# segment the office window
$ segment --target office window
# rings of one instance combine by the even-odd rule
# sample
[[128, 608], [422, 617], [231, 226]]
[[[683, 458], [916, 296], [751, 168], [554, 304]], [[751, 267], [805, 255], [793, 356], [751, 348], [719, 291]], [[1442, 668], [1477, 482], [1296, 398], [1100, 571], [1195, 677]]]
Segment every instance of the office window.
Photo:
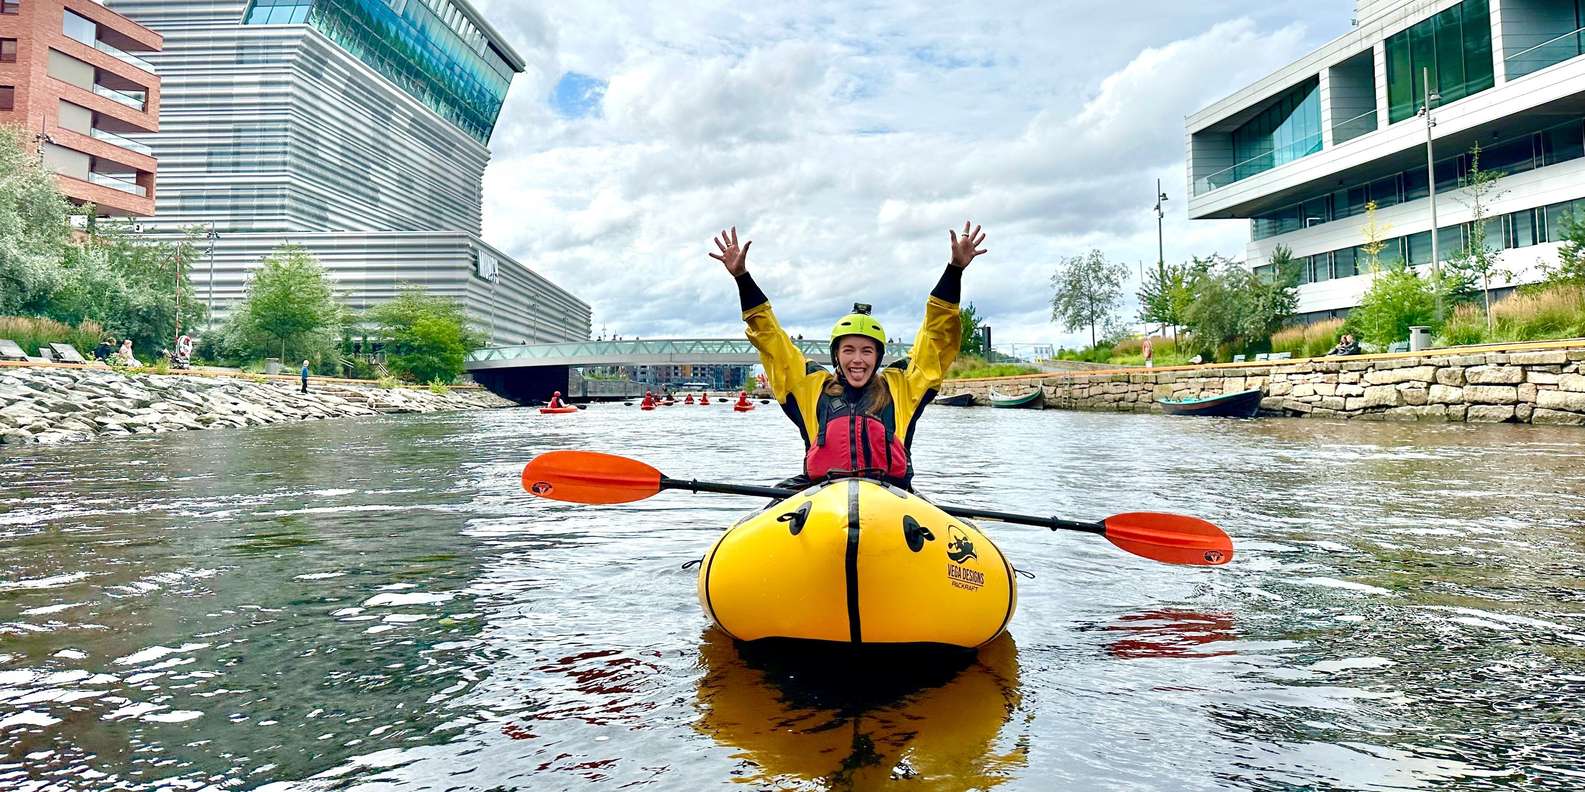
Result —
[[1426, 88], [1424, 78], [1428, 73], [1432, 92], [1440, 94], [1439, 105], [1454, 101], [1490, 88], [1494, 84], [1489, 0], [1467, 0], [1388, 38], [1386, 42], [1389, 112], [1390, 124], [1414, 116], [1422, 103]]
[[1405, 258], [1408, 264], [1412, 266], [1425, 265], [1431, 263], [1430, 236], [1429, 230], [1409, 235], [1405, 239], [1406, 254]]
[[1408, 201], [1426, 197], [1430, 194], [1426, 168], [1420, 167], [1403, 172], [1402, 176], [1403, 186], [1403, 200]]
[[1460, 224], [1455, 226], [1439, 228], [1437, 240], [1438, 248], [1437, 254], [1441, 260], [1445, 261], [1465, 249], [1466, 242], [1464, 225]]
[[1479, 165], [1481, 170], [1509, 174], [1531, 170], [1534, 166], [1532, 135], [1525, 135], [1516, 139], [1492, 145], [1481, 150]]
[[1526, 247], [1536, 244], [1539, 236], [1537, 227], [1536, 210], [1524, 210], [1507, 215], [1507, 237], [1505, 241], [1505, 247], [1509, 248]]
[[1329, 222], [1332, 218], [1329, 196], [1325, 195], [1305, 202], [1301, 207], [1303, 227], [1308, 227], [1320, 223]]
[[1312, 78], [1281, 96], [1254, 118], [1233, 131], [1234, 157], [1236, 162], [1234, 180], [1246, 178], [1321, 150], [1320, 119], [1320, 100], [1318, 79]]
[[10, 110], [14, 109], [14, 94], [15, 90], [14, 86], [4, 85], [0, 85], [0, 110]]
[[20, 0], [0, 0], [0, 14], [19, 14], [20, 8]]
[[1395, 175], [1373, 181], [1369, 187], [1370, 199], [1376, 203], [1378, 208], [1383, 208], [1395, 205], [1399, 202], [1399, 193], [1396, 173]]
[[1541, 141], [1541, 153], [1542, 165], [1551, 165], [1585, 156], [1585, 126], [1576, 121], [1567, 124], [1551, 128], [1540, 133]]
[[0, 40], [0, 62], [4, 62], [13, 63], [17, 61], [17, 39], [4, 38]]
[[1307, 262], [1311, 282], [1323, 282], [1332, 279], [1332, 270], [1330, 256], [1325, 253], [1309, 256]]

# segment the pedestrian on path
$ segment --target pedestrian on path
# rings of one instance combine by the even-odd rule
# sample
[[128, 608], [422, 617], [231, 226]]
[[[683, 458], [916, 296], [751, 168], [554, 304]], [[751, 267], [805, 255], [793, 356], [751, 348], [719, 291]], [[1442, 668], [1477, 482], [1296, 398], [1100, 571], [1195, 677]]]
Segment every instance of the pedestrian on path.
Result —
[[301, 384], [301, 393], [305, 394], [308, 393], [309, 367], [309, 361], [305, 358], [302, 362], [300, 370]]

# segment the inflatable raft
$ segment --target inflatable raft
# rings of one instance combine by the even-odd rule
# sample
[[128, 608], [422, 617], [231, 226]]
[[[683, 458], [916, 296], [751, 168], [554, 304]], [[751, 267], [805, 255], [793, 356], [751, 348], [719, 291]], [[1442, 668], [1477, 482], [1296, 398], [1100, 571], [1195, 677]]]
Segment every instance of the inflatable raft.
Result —
[[1016, 608], [1015, 573], [996, 546], [971, 523], [950, 516], [921, 497], [898, 488], [863, 479], [843, 479], [816, 485], [738, 521], [717, 540], [699, 565], [698, 596], [707, 616], [728, 635], [740, 640], [783, 638], [858, 644], [929, 644], [975, 648], [1002, 635]]

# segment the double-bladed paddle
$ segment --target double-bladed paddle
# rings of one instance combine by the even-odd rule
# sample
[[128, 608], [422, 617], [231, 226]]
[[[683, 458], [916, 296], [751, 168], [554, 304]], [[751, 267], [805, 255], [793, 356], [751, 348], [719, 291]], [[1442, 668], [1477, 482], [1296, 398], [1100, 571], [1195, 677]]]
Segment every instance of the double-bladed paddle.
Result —
[[[522, 474], [522, 486], [538, 497], [584, 504], [616, 504], [642, 500], [668, 489], [777, 498], [793, 496], [799, 491], [783, 488], [671, 479], [652, 466], [636, 460], [598, 452], [565, 450], [543, 453], [527, 463]], [[1230, 536], [1213, 524], [1195, 517], [1155, 512], [1131, 512], [1114, 515], [1096, 523], [1000, 512], [975, 507], [937, 506], [955, 517], [1048, 527], [1053, 530], [1070, 530], [1102, 535], [1117, 547], [1139, 556], [1167, 563], [1207, 566], [1225, 565], [1235, 553]]]

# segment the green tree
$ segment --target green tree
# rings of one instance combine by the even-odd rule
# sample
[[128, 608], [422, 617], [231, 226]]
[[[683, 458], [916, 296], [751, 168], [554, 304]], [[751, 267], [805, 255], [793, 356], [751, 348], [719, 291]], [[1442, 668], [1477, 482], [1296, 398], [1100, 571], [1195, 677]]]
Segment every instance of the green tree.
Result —
[[59, 285], [61, 279], [60, 262], [69, 238], [68, 204], [55, 185], [54, 177], [40, 160], [31, 133], [18, 126], [0, 124], [0, 315], [37, 311]]
[[1557, 238], [1561, 241], [1558, 252], [1559, 263], [1555, 266], [1542, 262], [1541, 268], [1545, 276], [1542, 287], [1561, 285], [1585, 286], [1585, 218], [1571, 210], [1562, 215]]
[[972, 302], [962, 306], [960, 313], [960, 353], [966, 355], [981, 355], [982, 340], [979, 334], [983, 321], [978, 317], [977, 312]]
[[1348, 325], [1365, 340], [1384, 346], [1407, 338], [1411, 326], [1422, 325], [1436, 328], [1436, 288], [1429, 278], [1423, 278], [1399, 261], [1392, 261], [1375, 275], [1359, 306], [1352, 310], [1348, 317]]
[[1265, 341], [1291, 317], [1297, 305], [1297, 274], [1291, 264], [1281, 265], [1271, 278], [1263, 278], [1241, 265], [1216, 254], [1203, 259], [1196, 258], [1192, 266], [1195, 272], [1192, 284], [1194, 299], [1186, 311], [1185, 322], [1199, 351], [1214, 356], [1221, 347], [1244, 346]]
[[466, 352], [483, 344], [484, 336], [468, 328], [461, 304], [452, 299], [429, 295], [415, 287], [404, 288], [397, 298], [366, 312], [365, 317], [376, 325], [380, 336], [386, 339], [387, 364], [393, 372], [421, 383], [439, 381], [449, 383], [462, 373]]
[[1139, 317], [1144, 322], [1173, 328], [1173, 337], [1178, 338], [1178, 328], [1185, 324], [1186, 311], [1193, 300], [1192, 283], [1196, 273], [1191, 264], [1171, 264], [1159, 263], [1156, 268], [1147, 272], [1137, 295], [1141, 305]]
[[1377, 218], [1377, 204], [1373, 201], [1367, 201], [1365, 205], [1366, 215], [1366, 222], [1362, 229], [1365, 241], [1361, 248], [1366, 256], [1367, 271], [1374, 272], [1380, 267], [1380, 254], [1385, 249], [1387, 236], [1391, 229], [1390, 224], [1380, 223]]
[[201, 230], [191, 229], [175, 240], [158, 240], [132, 233], [130, 222], [101, 219], [81, 242], [67, 246], [63, 260], [61, 284], [46, 303], [43, 313], [54, 319], [74, 324], [85, 319], [99, 321], [108, 332], [120, 338], [131, 338], [139, 355], [145, 357], [174, 344], [179, 316], [181, 329], [192, 329], [204, 320], [205, 307], [196, 297], [188, 274], [199, 258]]
[[1461, 188], [1468, 197], [1464, 202], [1471, 210], [1468, 242], [1450, 256], [1447, 262], [1447, 286], [1465, 295], [1472, 291], [1475, 283], [1479, 283], [1483, 301], [1488, 333], [1492, 330], [1493, 319], [1491, 313], [1491, 281], [1495, 278], [1509, 279], [1511, 274], [1500, 267], [1497, 261], [1498, 251], [1487, 243], [1487, 222], [1490, 203], [1500, 198], [1504, 192], [1496, 192], [1495, 183], [1506, 174], [1499, 171], [1481, 170], [1480, 165], [1480, 147], [1477, 143], [1471, 150], [1471, 163], [1469, 173], [1461, 179]]
[[1092, 249], [1087, 255], [1066, 258], [1053, 276], [1052, 318], [1070, 331], [1089, 326], [1092, 338], [1091, 346], [1095, 345], [1098, 328], [1113, 326], [1121, 302], [1122, 284], [1127, 272], [1126, 265], [1109, 263], [1101, 251]]
[[345, 311], [335, 297], [332, 284], [325, 271], [312, 254], [299, 246], [287, 244], [276, 249], [251, 276], [244, 301], [237, 306], [225, 330], [227, 347], [235, 353], [255, 357], [278, 352], [283, 363], [300, 355], [310, 359], [324, 356], [338, 346], [345, 319]]

